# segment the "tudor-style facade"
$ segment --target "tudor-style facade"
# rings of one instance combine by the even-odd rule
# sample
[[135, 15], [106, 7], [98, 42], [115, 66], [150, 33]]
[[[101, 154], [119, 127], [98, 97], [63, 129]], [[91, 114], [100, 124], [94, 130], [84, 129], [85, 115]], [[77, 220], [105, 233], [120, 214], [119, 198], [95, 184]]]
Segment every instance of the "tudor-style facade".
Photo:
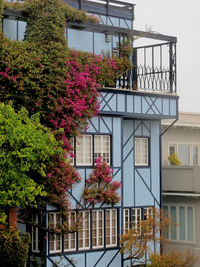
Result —
[[[140, 47], [134, 47], [133, 58], [133, 69], [117, 81], [115, 88], [100, 88], [99, 93], [100, 109], [98, 115], [89, 121], [89, 126], [85, 134], [79, 140], [74, 140], [75, 156], [71, 162], [76, 168], [82, 177], [82, 181], [67, 192], [70, 196], [72, 211], [70, 215], [73, 218], [81, 218], [83, 222], [81, 228], [78, 232], [61, 235], [48, 234], [46, 240], [40, 240], [40, 230], [36, 227], [32, 227], [32, 252], [40, 263], [41, 242], [45, 249], [45, 256], [44, 265], [48, 267], [56, 266], [97, 267], [129, 266], [132, 260], [124, 261], [125, 256], [120, 254], [119, 236], [124, 231], [128, 230], [131, 224], [145, 218], [151, 211], [151, 207], [161, 208], [161, 119], [176, 119], [178, 115], [178, 97], [176, 93], [176, 38], [158, 34], [154, 34], [133, 30], [134, 5], [113, 0], [108, 1], [70, 0], [64, 0], [70, 5], [76, 8], [86, 10], [100, 18], [101, 24], [67, 23], [66, 36], [69, 47], [98, 54], [103, 50], [109, 50], [111, 54], [115, 51], [116, 43], [132, 34], [151, 39], [160, 40], [161, 44], [151, 45]], [[85, 186], [85, 182], [94, 168], [95, 159], [102, 155], [113, 170], [113, 180], [121, 182], [121, 186], [118, 192], [121, 198], [120, 202], [114, 206], [98, 203], [94, 207], [82, 201], [81, 196]], [[23, 40], [23, 34], [25, 26], [23, 12], [5, 10], [3, 21], [3, 31], [12, 39]], [[59, 211], [54, 207], [49, 205], [42, 219], [43, 226], [48, 226], [49, 223], [54, 225], [61, 222]], [[40, 217], [35, 214], [34, 222], [39, 223]]]

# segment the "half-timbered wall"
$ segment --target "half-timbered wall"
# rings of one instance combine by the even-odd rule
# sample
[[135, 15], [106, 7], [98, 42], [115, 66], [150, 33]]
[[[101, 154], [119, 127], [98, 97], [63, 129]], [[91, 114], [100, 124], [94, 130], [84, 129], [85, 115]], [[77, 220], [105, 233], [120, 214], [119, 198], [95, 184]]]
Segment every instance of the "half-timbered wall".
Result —
[[[123, 213], [125, 207], [130, 209], [136, 207], [141, 208], [153, 206], [159, 207], [160, 203], [160, 172], [159, 161], [160, 157], [159, 152], [159, 148], [160, 120], [151, 120], [128, 118], [124, 118], [121, 116], [110, 116], [100, 115], [91, 119], [86, 134], [94, 135], [110, 135], [111, 139], [111, 166], [113, 169], [113, 180], [120, 181], [122, 182], [122, 186], [120, 189], [121, 202], [113, 207], [117, 209], [118, 213], [118, 234], [122, 233], [123, 223]], [[79, 267], [110, 266], [126, 266], [127, 261], [123, 263], [123, 258], [119, 251], [119, 246], [110, 248], [106, 247], [99, 249], [94, 249], [81, 251], [79, 250], [72, 252], [63, 253], [62, 258], [62, 264], [66, 265]], [[87, 210], [92, 208], [89, 204], [85, 205], [81, 198], [82, 193], [85, 185], [85, 181], [89, 176], [94, 166], [88, 167], [79, 167], [77, 168], [83, 180], [69, 192], [71, 196], [72, 208], [73, 209]], [[136, 138], [148, 138], [148, 166], [143, 167], [139, 166], [135, 167], [135, 154], [134, 139]], [[48, 253], [47, 266], [51, 267], [53, 262], [60, 262], [60, 256]], [[102, 204], [98, 204], [93, 208], [100, 209], [112, 208], [112, 206]], [[51, 206], [48, 210], [52, 210]], [[47, 245], [47, 252], [48, 250], [48, 243]], [[92, 232], [92, 227], [90, 231]]]

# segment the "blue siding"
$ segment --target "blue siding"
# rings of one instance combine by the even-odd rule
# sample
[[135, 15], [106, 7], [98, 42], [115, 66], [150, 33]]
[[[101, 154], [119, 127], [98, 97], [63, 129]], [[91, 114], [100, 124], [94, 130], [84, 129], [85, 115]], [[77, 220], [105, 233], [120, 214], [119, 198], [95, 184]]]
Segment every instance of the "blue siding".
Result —
[[[122, 232], [123, 212], [123, 207], [138, 207], [151, 206], [160, 207], [160, 201], [160, 140], [159, 136], [160, 132], [160, 119], [163, 116], [177, 116], [176, 111], [177, 99], [171, 99], [167, 97], [163, 98], [160, 95], [155, 97], [147, 95], [124, 94], [120, 93], [101, 92], [101, 107], [100, 114], [89, 121], [89, 125], [87, 130], [87, 134], [109, 134], [111, 137], [111, 154], [113, 173], [113, 180], [124, 182], [119, 194], [122, 200], [117, 204], [119, 219], [118, 224], [120, 233]], [[122, 258], [117, 247], [110, 249], [103, 249], [100, 251], [90, 250], [71, 254], [65, 253], [62, 263], [68, 265], [66, 257], [73, 260], [75, 267], [81, 267], [108, 266], [112, 267], [121, 266], [126, 266], [127, 262], [122, 265]], [[149, 141], [149, 166], [143, 167], [135, 165], [134, 137], [146, 137]], [[80, 201], [85, 184], [85, 179], [89, 176], [94, 167], [79, 167], [78, 170], [83, 180], [71, 189], [72, 199], [72, 208], [76, 208], [77, 203]], [[106, 205], [99, 202], [94, 208], [111, 208], [111, 205]], [[56, 257], [51, 256], [51, 260], [55, 261]], [[49, 261], [48, 266], [53, 266]], [[83, 200], [81, 204], [85, 208]], [[101, 114], [103, 110], [106, 114]]]
[[159, 121], [152, 121], [151, 134], [151, 174], [153, 178], [152, 181], [152, 191], [157, 201], [157, 203], [159, 202], [160, 204], [160, 179], [156, 179], [153, 177], [157, 177], [159, 175], [160, 171], [160, 163], [159, 165], [160, 158], [159, 141], [159, 135], [160, 131], [159, 126]]

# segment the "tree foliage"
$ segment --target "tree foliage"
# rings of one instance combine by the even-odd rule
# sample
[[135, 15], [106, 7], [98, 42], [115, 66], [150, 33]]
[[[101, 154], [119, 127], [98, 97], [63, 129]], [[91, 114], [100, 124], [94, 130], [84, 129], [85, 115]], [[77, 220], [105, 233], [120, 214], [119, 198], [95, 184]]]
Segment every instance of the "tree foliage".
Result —
[[28, 204], [34, 205], [36, 196], [40, 195], [45, 196], [46, 194], [43, 186], [39, 183], [37, 183], [37, 177], [46, 177], [46, 167], [52, 165], [52, 158], [56, 156], [62, 157], [63, 151], [60, 142], [55, 139], [55, 138], [48, 128], [40, 124], [38, 113], [29, 118], [28, 113], [23, 107], [19, 112], [15, 112], [12, 106], [1, 103], [0, 106], [0, 192], [1, 190], [0, 199], [0, 206], [24, 206]]
[[161, 243], [167, 242], [167, 241], [164, 235], [165, 231], [167, 231], [169, 226], [171, 223], [170, 219], [166, 217], [166, 216], [163, 212], [153, 208], [151, 210], [152, 212], [144, 219], [140, 221], [135, 225], [130, 225], [130, 229], [121, 235], [120, 243], [122, 246], [121, 253], [127, 255], [126, 261], [130, 259], [133, 263], [139, 261], [143, 263], [146, 262], [145, 255], [147, 254], [145, 253], [152, 254], [152, 250], [156, 244], [160, 246]]
[[20, 267], [25, 266], [28, 256], [30, 239], [30, 235], [28, 233], [24, 234], [17, 232], [19, 231], [8, 233], [10, 232], [0, 230], [0, 259], [1, 267]]
[[200, 258], [199, 256], [195, 256], [189, 251], [182, 252], [178, 251], [171, 251], [169, 252], [164, 252], [163, 255], [155, 254], [151, 254], [149, 259], [151, 263], [146, 265], [149, 267], [192, 267]]

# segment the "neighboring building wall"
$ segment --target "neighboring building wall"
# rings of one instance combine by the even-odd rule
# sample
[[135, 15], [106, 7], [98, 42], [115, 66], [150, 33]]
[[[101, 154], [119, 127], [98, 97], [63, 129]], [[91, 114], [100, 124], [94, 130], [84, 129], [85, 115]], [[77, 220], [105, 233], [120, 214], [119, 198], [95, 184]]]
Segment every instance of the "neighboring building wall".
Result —
[[[200, 253], [200, 229], [199, 225], [200, 221], [200, 169], [199, 164], [200, 166], [200, 114], [184, 113], [180, 113], [179, 117], [180, 119], [162, 136], [162, 161], [163, 169], [162, 167], [163, 189], [163, 206], [171, 218], [176, 224], [171, 229], [168, 234], [170, 242], [165, 249], [169, 250], [179, 250], [183, 252], [189, 250], [196, 255]], [[170, 152], [170, 145], [175, 147], [175, 151], [182, 160], [182, 166], [170, 166], [168, 159]], [[163, 131], [170, 123], [170, 122], [163, 125]], [[198, 267], [200, 263], [198, 262], [196, 266]], [[171, 148], [171, 152], [173, 152], [173, 148]]]

